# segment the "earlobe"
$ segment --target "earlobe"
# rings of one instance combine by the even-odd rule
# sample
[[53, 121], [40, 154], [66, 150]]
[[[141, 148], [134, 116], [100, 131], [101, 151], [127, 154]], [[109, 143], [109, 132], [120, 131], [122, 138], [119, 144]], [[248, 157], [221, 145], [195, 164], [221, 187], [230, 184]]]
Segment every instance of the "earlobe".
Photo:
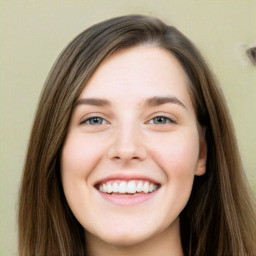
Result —
[[200, 148], [198, 160], [196, 169], [195, 170], [195, 175], [198, 176], [204, 175], [206, 171], [207, 157], [207, 144], [205, 138], [205, 129], [203, 129], [200, 138]]

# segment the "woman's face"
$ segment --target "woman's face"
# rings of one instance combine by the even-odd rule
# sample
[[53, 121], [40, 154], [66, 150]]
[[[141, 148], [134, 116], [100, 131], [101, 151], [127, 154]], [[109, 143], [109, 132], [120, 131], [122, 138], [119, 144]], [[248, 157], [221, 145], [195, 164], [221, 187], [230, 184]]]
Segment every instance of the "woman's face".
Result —
[[183, 70], [177, 60], [167, 51], [158, 47], [134, 47], [117, 52], [102, 63], [84, 88], [77, 102], [73, 112], [67, 137], [62, 153], [61, 166], [62, 183], [67, 201], [74, 215], [86, 231], [86, 239], [99, 239], [107, 243], [118, 245], [132, 245], [149, 239], [166, 232], [179, 234], [179, 215], [187, 203], [191, 192], [194, 176], [205, 174], [206, 146], [197, 122], [188, 89], [187, 80]]

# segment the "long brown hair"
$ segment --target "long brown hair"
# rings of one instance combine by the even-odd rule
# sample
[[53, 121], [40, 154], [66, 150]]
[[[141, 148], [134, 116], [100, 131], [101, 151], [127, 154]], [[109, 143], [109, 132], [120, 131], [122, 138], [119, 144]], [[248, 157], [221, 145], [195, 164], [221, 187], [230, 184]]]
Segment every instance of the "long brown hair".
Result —
[[192, 194], [188, 203], [180, 215], [181, 235], [183, 250], [185, 255], [193, 256], [212, 255], [217, 256], [230, 255], [235, 256], [256, 255], [256, 211], [254, 199], [247, 182], [239, 155], [232, 125], [225, 101], [219, 88], [207, 65], [198, 51], [192, 43], [174, 27], [165, 25], [160, 19], [137, 15], [131, 15], [108, 20], [95, 25], [84, 31], [73, 40], [60, 55], [49, 74], [42, 93], [35, 119], [30, 139], [20, 192], [18, 217], [19, 231], [19, 252], [21, 256], [35, 255], [39, 256], [52, 255], [86, 255], [86, 245], [83, 228], [73, 215], [66, 201], [62, 187], [60, 173], [60, 154], [66, 137], [74, 103], [89, 79], [102, 61], [116, 51], [133, 46], [147, 44], [161, 47], [167, 49], [178, 59], [190, 81], [189, 89], [199, 123], [206, 128], [206, 139], [208, 147], [207, 164], [207, 171], [205, 175], [195, 178]]

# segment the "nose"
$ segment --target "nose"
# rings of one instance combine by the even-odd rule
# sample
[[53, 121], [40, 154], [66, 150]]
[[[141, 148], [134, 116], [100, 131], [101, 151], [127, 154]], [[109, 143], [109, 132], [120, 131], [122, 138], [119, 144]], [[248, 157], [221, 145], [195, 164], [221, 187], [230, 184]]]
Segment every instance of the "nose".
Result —
[[124, 162], [130, 161], [132, 160], [136, 160], [141, 161], [146, 159], [147, 153], [145, 142], [144, 143], [143, 137], [138, 127], [126, 127], [128, 126], [118, 129], [113, 136], [113, 138], [110, 146], [108, 152], [108, 157], [113, 160], [118, 160]]

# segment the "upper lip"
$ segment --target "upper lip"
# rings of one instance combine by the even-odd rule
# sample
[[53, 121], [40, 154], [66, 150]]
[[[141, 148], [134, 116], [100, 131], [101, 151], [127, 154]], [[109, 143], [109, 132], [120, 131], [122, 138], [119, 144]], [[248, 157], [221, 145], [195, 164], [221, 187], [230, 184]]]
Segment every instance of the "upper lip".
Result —
[[143, 180], [148, 181], [152, 183], [160, 185], [160, 182], [150, 177], [141, 175], [135, 175], [127, 174], [121, 173], [123, 174], [113, 174], [105, 177], [96, 181], [94, 185], [96, 186], [96, 185], [100, 184], [105, 183], [111, 180], [122, 180], [126, 181], [135, 180]]

